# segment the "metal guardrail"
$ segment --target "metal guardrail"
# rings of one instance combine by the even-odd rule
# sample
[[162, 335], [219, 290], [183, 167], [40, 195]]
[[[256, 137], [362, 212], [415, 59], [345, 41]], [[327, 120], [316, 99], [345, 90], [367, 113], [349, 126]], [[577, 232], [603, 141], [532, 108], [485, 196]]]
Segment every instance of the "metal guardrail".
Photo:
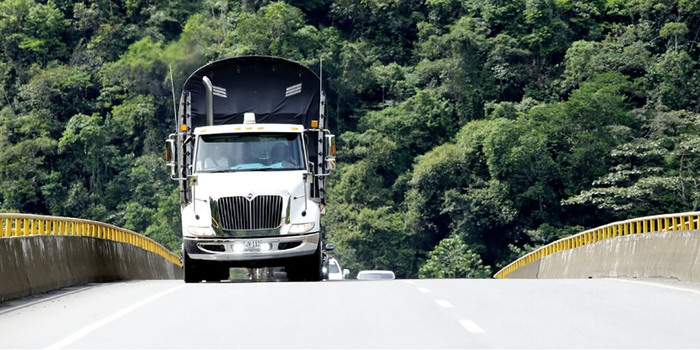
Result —
[[82, 219], [26, 214], [0, 213], [0, 238], [37, 235], [50, 235], [91, 237], [125, 243], [136, 246], [159, 255], [177, 266], [182, 266], [179, 257], [158, 243], [151, 239], [135, 232], [112, 225], [94, 221]]
[[612, 223], [582, 232], [556, 241], [541, 247], [525, 255], [506, 266], [495, 274], [493, 278], [507, 278], [508, 274], [526, 265], [550, 255], [561, 251], [573, 249], [578, 247], [611, 238], [628, 235], [667, 231], [675, 231], [700, 230], [700, 212], [683, 213], [662, 215], [638, 218]]

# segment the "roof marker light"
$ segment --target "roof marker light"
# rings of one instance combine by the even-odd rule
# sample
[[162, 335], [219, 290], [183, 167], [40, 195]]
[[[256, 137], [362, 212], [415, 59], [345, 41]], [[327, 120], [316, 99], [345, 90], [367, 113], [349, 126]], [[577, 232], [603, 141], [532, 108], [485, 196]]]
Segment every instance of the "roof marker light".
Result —
[[245, 114], [244, 112], [244, 124], [255, 124], [256, 122], [256, 120], [255, 113], [250, 112], [246, 112]]

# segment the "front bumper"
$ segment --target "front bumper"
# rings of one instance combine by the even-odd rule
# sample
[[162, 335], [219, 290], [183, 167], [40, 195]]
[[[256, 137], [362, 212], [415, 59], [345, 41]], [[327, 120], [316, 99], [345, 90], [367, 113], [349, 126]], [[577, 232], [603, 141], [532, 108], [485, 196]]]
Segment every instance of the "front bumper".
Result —
[[[319, 232], [301, 235], [289, 235], [269, 237], [243, 238], [198, 238], [184, 237], [184, 250], [190, 259], [225, 262], [240, 262], [242, 266], [256, 266], [255, 261], [264, 261], [281, 260], [314, 254], [319, 246], [320, 237]], [[262, 247], [269, 248], [264, 251]]]

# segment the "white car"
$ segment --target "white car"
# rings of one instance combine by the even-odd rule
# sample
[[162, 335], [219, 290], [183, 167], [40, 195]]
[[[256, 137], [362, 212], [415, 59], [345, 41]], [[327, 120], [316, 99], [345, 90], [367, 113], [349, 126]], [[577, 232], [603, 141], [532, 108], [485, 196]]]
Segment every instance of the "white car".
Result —
[[338, 261], [334, 258], [330, 258], [328, 262], [328, 280], [344, 280], [349, 273], [349, 270], [345, 269], [345, 270], [342, 269]]
[[362, 270], [357, 275], [357, 280], [388, 280], [395, 279], [395, 275], [393, 271], [387, 270]]

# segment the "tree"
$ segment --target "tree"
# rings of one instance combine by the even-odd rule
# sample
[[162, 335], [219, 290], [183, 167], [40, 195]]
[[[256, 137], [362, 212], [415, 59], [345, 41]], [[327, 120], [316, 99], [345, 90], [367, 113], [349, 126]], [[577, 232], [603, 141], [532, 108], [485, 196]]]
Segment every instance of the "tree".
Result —
[[366, 137], [367, 141], [372, 143], [376, 137], [383, 137], [388, 139], [394, 145], [393, 149], [395, 154], [391, 157], [378, 157], [374, 164], [378, 169], [377, 173], [382, 175], [387, 180], [394, 179], [405, 171], [409, 170], [415, 157], [423, 153], [447, 140], [457, 128], [453, 105], [434, 90], [427, 89], [418, 92], [397, 105], [387, 107], [379, 111], [367, 113], [360, 121], [359, 126], [360, 130], [366, 130], [375, 137]]
[[418, 274], [420, 278], [487, 278], [491, 276], [492, 272], [490, 266], [484, 266], [479, 255], [475, 253], [458, 236], [452, 236], [442, 240], [429, 255], [429, 259], [421, 266]]
[[419, 64], [417, 74], [423, 77], [421, 84], [437, 88], [447, 98], [455, 103], [458, 125], [462, 127], [467, 121], [483, 118], [483, 104], [496, 96], [496, 90], [494, 83], [494, 79], [485, 63], [488, 52], [488, 46], [487, 42], [488, 28], [482, 19], [465, 16], [456, 21], [449, 32], [443, 35], [430, 37], [428, 41], [422, 44], [422, 51], [427, 60]]
[[558, 16], [556, 3], [552, 0], [527, 0], [525, 8], [523, 12], [524, 19], [524, 23], [530, 31], [522, 37], [522, 38], [530, 51], [534, 52], [537, 58], [540, 62], [539, 65], [544, 65], [544, 60], [565, 52], [570, 40], [571, 33], [568, 27]]
[[[90, 198], [83, 203], [76, 200], [75, 203], [81, 206], [69, 214], [80, 217], [86, 215], [81, 212], [83, 204], [89, 206], [97, 203], [107, 184], [115, 174], [122, 170], [119, 166], [119, 149], [111, 143], [114, 133], [110, 131], [111, 121], [95, 113], [91, 115], [77, 114], [66, 123], [66, 127], [58, 145], [58, 153], [65, 160], [62, 164], [61, 170], [68, 187], [84, 188]], [[82, 162], [74, 162], [74, 160], [79, 158]], [[97, 220], [102, 218], [90, 217]]]
[[[154, 214], [150, 218], [149, 224], [143, 233], [166, 247], [177, 254], [180, 250], [182, 241], [181, 222], [179, 213], [180, 209], [180, 204], [178, 198], [178, 188], [173, 188], [171, 192], [166, 194], [160, 194], [157, 199], [158, 203]], [[164, 185], [162, 189], [168, 189]]]
[[45, 121], [52, 137], [59, 138], [63, 129], [63, 125], [74, 115], [80, 113], [88, 113], [97, 109], [95, 102], [99, 93], [99, 89], [93, 75], [89, 71], [89, 67], [77, 65], [53, 65], [49, 68], [32, 70], [33, 74], [29, 80], [19, 88], [15, 105], [22, 110], [30, 110], [40, 115]]
[[302, 11], [284, 2], [275, 2], [261, 8], [255, 13], [241, 12], [235, 22], [236, 24], [225, 42], [227, 49], [222, 50], [223, 56], [234, 56], [248, 54], [266, 54], [276, 56], [280, 56], [306, 64], [316, 60], [321, 47], [319, 30], [314, 27], [305, 24], [305, 17]]
[[685, 35], [689, 34], [689, 29], [685, 23], [671, 22], [665, 24], [662, 28], [659, 33], [662, 38], [667, 38], [672, 39], [673, 44], [672, 46], [674, 51], [679, 51], [679, 36], [682, 41]]
[[26, 68], [35, 62], [39, 62], [42, 66], [53, 60], [60, 60], [65, 58], [68, 53], [68, 48], [61, 40], [67, 28], [67, 22], [63, 15], [52, 1], [45, 4], [38, 3], [33, 0], [8, 0], [0, 2], [0, 48], [0, 57], [3, 61], [12, 62], [17, 69]]
[[129, 46], [128, 50], [116, 61], [105, 64], [99, 73], [100, 81], [103, 85], [103, 91], [127, 92], [133, 94], [144, 94], [156, 96], [167, 96], [166, 90], [163, 89], [163, 83], [167, 74], [167, 68], [164, 58], [162, 46], [159, 42], [153, 42], [151, 37], [146, 37]]
[[360, 41], [368, 43], [375, 47], [380, 61], [384, 63], [395, 62], [402, 64], [408, 61], [413, 44], [417, 36], [417, 23], [425, 19], [421, 11], [422, 2], [411, 0], [336, 0], [330, 7], [331, 20], [346, 34], [352, 42]]
[[402, 215], [400, 211], [390, 206], [375, 208], [360, 208], [346, 204], [334, 205], [336, 212], [330, 217], [324, 218], [325, 226], [329, 228], [327, 236], [327, 241], [335, 244], [337, 254], [347, 268], [356, 271], [367, 269], [389, 269], [395, 271], [396, 275], [401, 278], [415, 277], [418, 265], [418, 258], [409, 245], [409, 241], [402, 229]]
[[591, 205], [611, 214], [618, 219], [658, 214], [662, 211], [674, 212], [695, 211], [700, 203], [700, 169], [696, 158], [700, 150], [700, 139], [697, 132], [698, 115], [686, 112], [657, 112], [647, 125], [649, 134], [621, 145], [612, 150], [610, 156], [617, 160], [608, 173], [593, 181], [593, 187], [563, 201], [564, 205], [581, 206]]
[[635, 116], [629, 113], [633, 106], [630, 102], [637, 92], [625, 75], [614, 72], [595, 75], [572, 92], [568, 100], [532, 109], [529, 114], [530, 118], [545, 125], [549, 134], [548, 149], [551, 154], [556, 155], [556, 162], [562, 172], [559, 176], [564, 185], [562, 193], [566, 196], [577, 192], [607, 171], [612, 162], [607, 156], [614, 147], [629, 140], [641, 123]]
[[50, 136], [50, 126], [46, 119], [31, 110], [26, 114], [17, 115], [7, 107], [0, 110], [0, 173], [4, 185], [0, 189], [0, 208], [5, 211], [34, 212], [46, 212], [46, 204], [42, 198], [40, 188], [44, 182], [51, 164], [50, 160], [56, 151], [57, 141]]
[[649, 98], [653, 104], [666, 107], [671, 110], [687, 109], [693, 111], [700, 111], [700, 73], [698, 73], [698, 63], [694, 61], [686, 51], [680, 51], [670, 50], [657, 57], [657, 61], [650, 64], [649, 73], [646, 77], [647, 89]]
[[579, 87], [581, 83], [598, 75], [613, 72], [617, 72], [634, 79], [644, 76], [651, 60], [651, 53], [643, 40], [647, 33], [644, 32], [645, 28], [639, 28], [632, 26], [614, 36], [609, 37], [602, 41], [576, 41], [568, 48], [564, 59], [565, 69], [561, 78], [561, 86], [563, 90], [559, 94], [565, 98], [571, 91]]
[[[413, 169], [405, 198], [406, 208], [404, 229], [410, 235], [413, 248], [418, 254], [425, 255], [441, 240], [450, 235], [452, 218], [450, 211], [446, 211], [444, 206], [445, 192], [452, 188], [461, 190], [467, 187], [479, 186], [488, 180], [488, 173], [479, 152], [479, 143], [483, 136], [480, 128], [486, 122], [473, 122], [465, 126], [458, 137], [459, 144], [447, 143], [439, 146], [424, 155], [419, 157]], [[462, 235], [480, 236], [480, 233], [462, 232]], [[463, 137], [470, 140], [461, 143]]]

